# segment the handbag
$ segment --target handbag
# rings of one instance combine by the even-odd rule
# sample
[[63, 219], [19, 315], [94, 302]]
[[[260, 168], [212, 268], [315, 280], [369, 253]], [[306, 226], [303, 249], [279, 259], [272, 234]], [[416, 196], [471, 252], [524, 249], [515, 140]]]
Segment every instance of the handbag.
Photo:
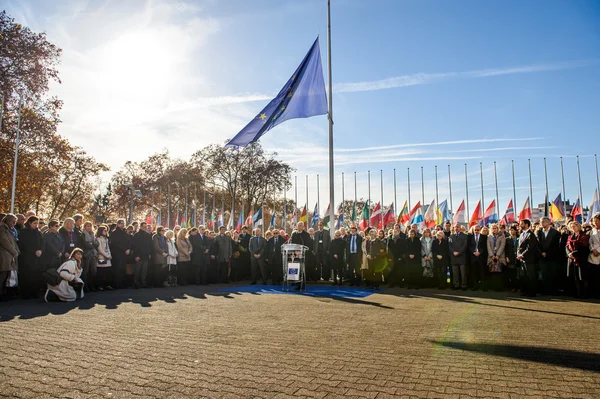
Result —
[[498, 273], [502, 272], [502, 264], [498, 261], [500, 260], [492, 260], [488, 265], [490, 274], [491, 273]]
[[5, 286], [9, 288], [13, 288], [18, 286], [18, 276], [17, 271], [13, 270], [11, 270], [9, 275], [6, 281]]
[[99, 259], [97, 263], [99, 265], [105, 265], [107, 264], [107, 260], [105, 259]]
[[50, 286], [55, 286], [59, 285], [62, 281], [63, 279], [60, 275], [56, 269], [51, 268], [42, 273], [42, 275], [47, 284], [52, 285]]

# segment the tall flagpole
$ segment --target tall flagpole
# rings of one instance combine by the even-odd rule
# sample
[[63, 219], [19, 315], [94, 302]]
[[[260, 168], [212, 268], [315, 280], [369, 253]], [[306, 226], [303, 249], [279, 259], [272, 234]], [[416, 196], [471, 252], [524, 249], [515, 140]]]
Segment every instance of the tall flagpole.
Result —
[[514, 160], [511, 160], [512, 168], [512, 174], [513, 194], [513, 201], [514, 199], [513, 207], [513, 211], [515, 214], [516, 215], [517, 200], [516, 193], [515, 174], [514, 164]]
[[496, 161], [494, 161], [494, 174], [495, 190], [496, 198], [495, 211], [498, 218], [499, 221], [500, 216], [499, 199], [499, 195], [497, 177], [497, 172]]
[[328, 16], [328, 68], [329, 98], [329, 110], [328, 114], [329, 130], [329, 177], [330, 211], [330, 232], [334, 231], [334, 177], [334, 166], [333, 143], [333, 131], [332, 96], [332, 73], [331, 50], [331, 23], [330, 0], [327, 1]]
[[[345, 186], [344, 177], [344, 173], [342, 172], [342, 207], [342, 214], [341, 212], [342, 216], [344, 212], [344, 207], [345, 191], [344, 193]], [[342, 227], [341, 224], [340, 227]], [[339, 214], [338, 217], [339, 219]]]
[[170, 228], [170, 218], [171, 204], [170, 183], [168, 183], [167, 188], [167, 222], [166, 226], [168, 231]]
[[[295, 191], [294, 196], [295, 194], [294, 201], [294, 208], [297, 216], [297, 220], [299, 220], [299, 216], [298, 214], [299, 210], [298, 203], [298, 199], [297, 180], [297, 174], [295, 177]], [[297, 226], [292, 226], [292, 231], [295, 227]]]
[[469, 198], [468, 181], [467, 170], [467, 166], [466, 162], [464, 166], [465, 173], [465, 177], [466, 197], [466, 206], [467, 216], [467, 220], [470, 221], [469, 203]]
[[565, 204], [566, 200], [565, 181], [564, 177], [563, 158], [561, 155], [560, 160], [561, 171], [562, 185], [562, 192], [563, 196], [562, 200], [563, 204], [563, 208], [564, 209], [560, 210], [565, 212], [565, 215], [563, 215], [565, 218], [565, 222], [566, 220], [566, 208]]
[[194, 183], [194, 222], [192, 226], [195, 227], [199, 226], [198, 225], [197, 220], [197, 185], [198, 184]]
[[454, 211], [453, 206], [452, 187], [451, 182], [451, 169], [449, 164], [448, 166], [448, 178], [449, 190], [450, 204], [450, 208], [453, 212]]
[[579, 157], [578, 155], [576, 156], [578, 173], [579, 193], [579, 200], [581, 209], [581, 213], [582, 223], [584, 219], [583, 210], [583, 206], [582, 187], [581, 183], [580, 166]]
[[308, 228], [308, 223], [309, 225], [308, 218], [308, 208], [309, 194], [308, 179], [308, 175], [306, 175], [306, 207], [305, 205], [307, 220], [307, 230]]
[[408, 175], [407, 173], [408, 178], [407, 176], [408, 197], [408, 199], [409, 213], [411, 209], [412, 211], [411, 204], [411, 193], [410, 174], [410, 167], [408, 167], [407, 169]]
[[317, 174], [317, 207], [319, 214], [320, 212], [320, 191], [319, 174]]
[[423, 215], [425, 214], [424, 205], [425, 207], [424, 194], [424, 172], [423, 167], [421, 167], [421, 171], [422, 189], [422, 200], [421, 207], [422, 213]]
[[217, 216], [215, 212], [216, 208], [216, 190], [214, 186], [213, 188], [213, 199], [212, 210], [211, 214], [213, 215], [213, 221], [212, 219], [213, 225], [213, 231], [216, 231], [216, 226], [217, 224], [215, 219]]
[[189, 185], [186, 185], [185, 190], [185, 210], [186, 228], [187, 228], [189, 224], [188, 211], [189, 210], [188, 203], [188, 197]]
[[[548, 205], [549, 199], [548, 179], [547, 174], [547, 162], [545, 156], [544, 158], [544, 165], [545, 185], [545, 202], [544, 209], [549, 209]], [[550, 216], [545, 214], [544, 214], [544, 216]]]
[[379, 212], [383, 212], [384, 201], [383, 192], [383, 173], [381, 169], [380, 171], [380, 179], [381, 197], [381, 201], [380, 206], [381, 211]]
[[436, 206], [439, 206], [439, 201], [438, 184], [438, 172], [437, 165], [435, 165], [435, 182], [436, 200]]
[[600, 183], [598, 167], [597, 155], [595, 153], [594, 155], [595, 163], [596, 175], [596, 179], [597, 189], [596, 187], [598, 198], [597, 198], [600, 202]]
[[206, 184], [203, 191], [203, 201], [202, 220], [202, 224], [205, 228], [206, 226], [206, 218], [205, 220], [206, 212]]
[[370, 170], [368, 170], [368, 196], [367, 209], [369, 210], [369, 214], [370, 216], [370, 211], [371, 193], [371, 185], [370, 174]]
[[286, 187], [287, 188], [285, 185], [283, 195], [284, 193], [283, 208], [282, 225], [285, 231], [287, 232], [286, 210], [287, 207], [286, 191]]
[[532, 184], [531, 165], [531, 161], [532, 160], [528, 159], [529, 178], [530, 188], [530, 203], [529, 203], [532, 215], [532, 223], [534, 219], [535, 220], [533, 216], [533, 203], [534, 205], [532, 194]]
[[396, 171], [395, 167], [393, 171], [394, 173], [394, 212], [396, 212], [398, 208], [397, 207], [397, 189], [396, 185], [397, 185], [396, 175]]
[[481, 205], [482, 213], [485, 212], [484, 190], [483, 177], [482, 162], [480, 162], [480, 175], [481, 193]]
[[[225, 221], [225, 192], [223, 192], [222, 197], [222, 206], [221, 210], [222, 216], [222, 220], [223, 226], [225, 226], [226, 228]], [[264, 218], [264, 213], [263, 216]]]
[[17, 122], [17, 126], [15, 146], [15, 152], [13, 172], [12, 186], [11, 199], [11, 214], [14, 214], [15, 195], [16, 187], [16, 180], [17, 174], [18, 160], [20, 140], [20, 130], [21, 118], [23, 106], [23, 99], [21, 95], [19, 106], [19, 110]]

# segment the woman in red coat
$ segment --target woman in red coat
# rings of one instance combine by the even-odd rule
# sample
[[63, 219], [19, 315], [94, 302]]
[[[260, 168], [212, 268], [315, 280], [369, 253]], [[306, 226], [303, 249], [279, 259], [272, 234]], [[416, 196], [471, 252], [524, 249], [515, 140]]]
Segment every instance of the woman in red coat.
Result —
[[589, 266], [587, 260], [589, 253], [589, 237], [586, 233], [582, 231], [581, 226], [577, 221], [570, 221], [569, 226], [572, 233], [567, 240], [566, 249], [569, 262], [569, 267], [567, 271], [569, 276], [573, 276], [576, 287], [577, 297], [584, 298], [588, 297], [589, 270]]

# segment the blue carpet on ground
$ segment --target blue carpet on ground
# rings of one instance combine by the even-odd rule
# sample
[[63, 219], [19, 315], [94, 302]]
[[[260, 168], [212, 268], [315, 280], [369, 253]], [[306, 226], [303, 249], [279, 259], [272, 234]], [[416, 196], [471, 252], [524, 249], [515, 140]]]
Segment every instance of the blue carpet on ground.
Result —
[[308, 285], [306, 291], [294, 291], [292, 287], [289, 291], [283, 291], [281, 286], [265, 285], [246, 285], [248, 286], [221, 288], [217, 292], [236, 293], [247, 293], [270, 294], [281, 294], [300, 295], [320, 297], [337, 297], [360, 298], [365, 298], [376, 292], [381, 292], [381, 290], [377, 291], [355, 287], [342, 287], [319, 285]]

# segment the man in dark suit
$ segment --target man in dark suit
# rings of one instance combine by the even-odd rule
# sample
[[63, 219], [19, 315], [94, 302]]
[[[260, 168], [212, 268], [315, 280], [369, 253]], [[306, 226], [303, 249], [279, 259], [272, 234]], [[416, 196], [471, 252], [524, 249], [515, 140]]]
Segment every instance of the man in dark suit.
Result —
[[473, 226], [473, 234], [469, 235], [469, 242], [468, 246], [469, 258], [469, 269], [468, 276], [470, 288], [473, 290], [482, 289], [483, 287], [484, 274], [487, 261], [487, 236], [481, 235], [481, 226]]
[[[305, 280], [309, 278], [307, 275], [309, 274], [308, 263], [309, 265], [309, 257], [312, 253], [311, 251], [313, 247], [313, 241], [309, 233], [305, 230], [305, 226], [303, 222], [298, 222], [296, 231], [291, 235], [291, 243], [305, 246], [309, 248], [305, 253]], [[296, 283], [296, 290], [300, 290], [305, 282]]]
[[542, 228], [538, 230], [537, 237], [539, 244], [539, 249], [540, 255], [539, 264], [542, 276], [542, 293], [547, 294], [554, 294], [556, 290], [557, 263], [559, 255], [560, 246], [559, 241], [560, 235], [558, 231], [551, 226], [551, 220], [547, 217], [542, 217], [541, 222]]
[[239, 237], [240, 255], [239, 259], [240, 271], [240, 279], [248, 279], [250, 276], [250, 271], [251, 265], [249, 249], [249, 242], [251, 238], [251, 234], [249, 234], [247, 226], [243, 226], [240, 233]]
[[450, 257], [450, 263], [452, 267], [453, 281], [453, 288], [456, 289], [462, 288], [463, 290], [467, 290], [467, 272], [466, 268], [467, 260], [467, 256], [468, 238], [466, 234], [462, 233], [461, 226], [457, 223], [454, 227], [453, 234], [448, 238]]
[[110, 235], [110, 240], [112, 260], [112, 269], [114, 274], [115, 288], [119, 289], [123, 288], [123, 282], [125, 275], [125, 268], [127, 256], [130, 254], [130, 249], [131, 241], [130, 237], [125, 230], [125, 219], [118, 219], [116, 228]]
[[519, 240], [517, 254], [517, 258], [522, 264], [525, 269], [526, 275], [526, 281], [524, 282], [521, 294], [527, 296], [536, 297], [537, 264], [539, 247], [538, 241], [534, 233], [531, 229], [531, 220], [525, 219], [520, 221], [521, 234]]
[[314, 235], [314, 251], [316, 259], [316, 266], [319, 273], [321, 279], [328, 280], [331, 278], [331, 274], [329, 262], [329, 252], [331, 241], [331, 236], [329, 231], [324, 229], [324, 225], [321, 220], [318, 224], [318, 231]]
[[360, 269], [362, 261], [362, 246], [363, 238], [357, 234], [357, 228], [354, 224], [350, 229], [350, 234], [347, 238], [346, 254], [346, 258], [348, 266], [348, 275], [347, 277], [350, 282], [350, 286], [359, 286], [361, 282], [361, 271]]
[[275, 285], [280, 284], [283, 280], [283, 269], [281, 246], [285, 243], [285, 239], [280, 236], [279, 230], [275, 229], [273, 232], [273, 236], [268, 240], [266, 254], [267, 252], [267, 258], [269, 262], [269, 266], [271, 267], [272, 280], [272, 284]]
[[251, 263], [252, 285], [256, 285], [259, 272], [261, 274], [263, 285], [267, 285], [267, 273], [265, 260], [266, 248], [267, 243], [265, 239], [262, 235], [262, 231], [259, 227], [255, 229], [255, 235], [250, 240], [249, 245], [249, 249], [251, 257]]
[[406, 235], [402, 231], [399, 224], [395, 223], [392, 236], [388, 239], [388, 247], [391, 260], [392, 259], [391, 263], [393, 267], [387, 279], [389, 282], [391, 287], [398, 285], [403, 287], [405, 278], [404, 261], [405, 251]]

